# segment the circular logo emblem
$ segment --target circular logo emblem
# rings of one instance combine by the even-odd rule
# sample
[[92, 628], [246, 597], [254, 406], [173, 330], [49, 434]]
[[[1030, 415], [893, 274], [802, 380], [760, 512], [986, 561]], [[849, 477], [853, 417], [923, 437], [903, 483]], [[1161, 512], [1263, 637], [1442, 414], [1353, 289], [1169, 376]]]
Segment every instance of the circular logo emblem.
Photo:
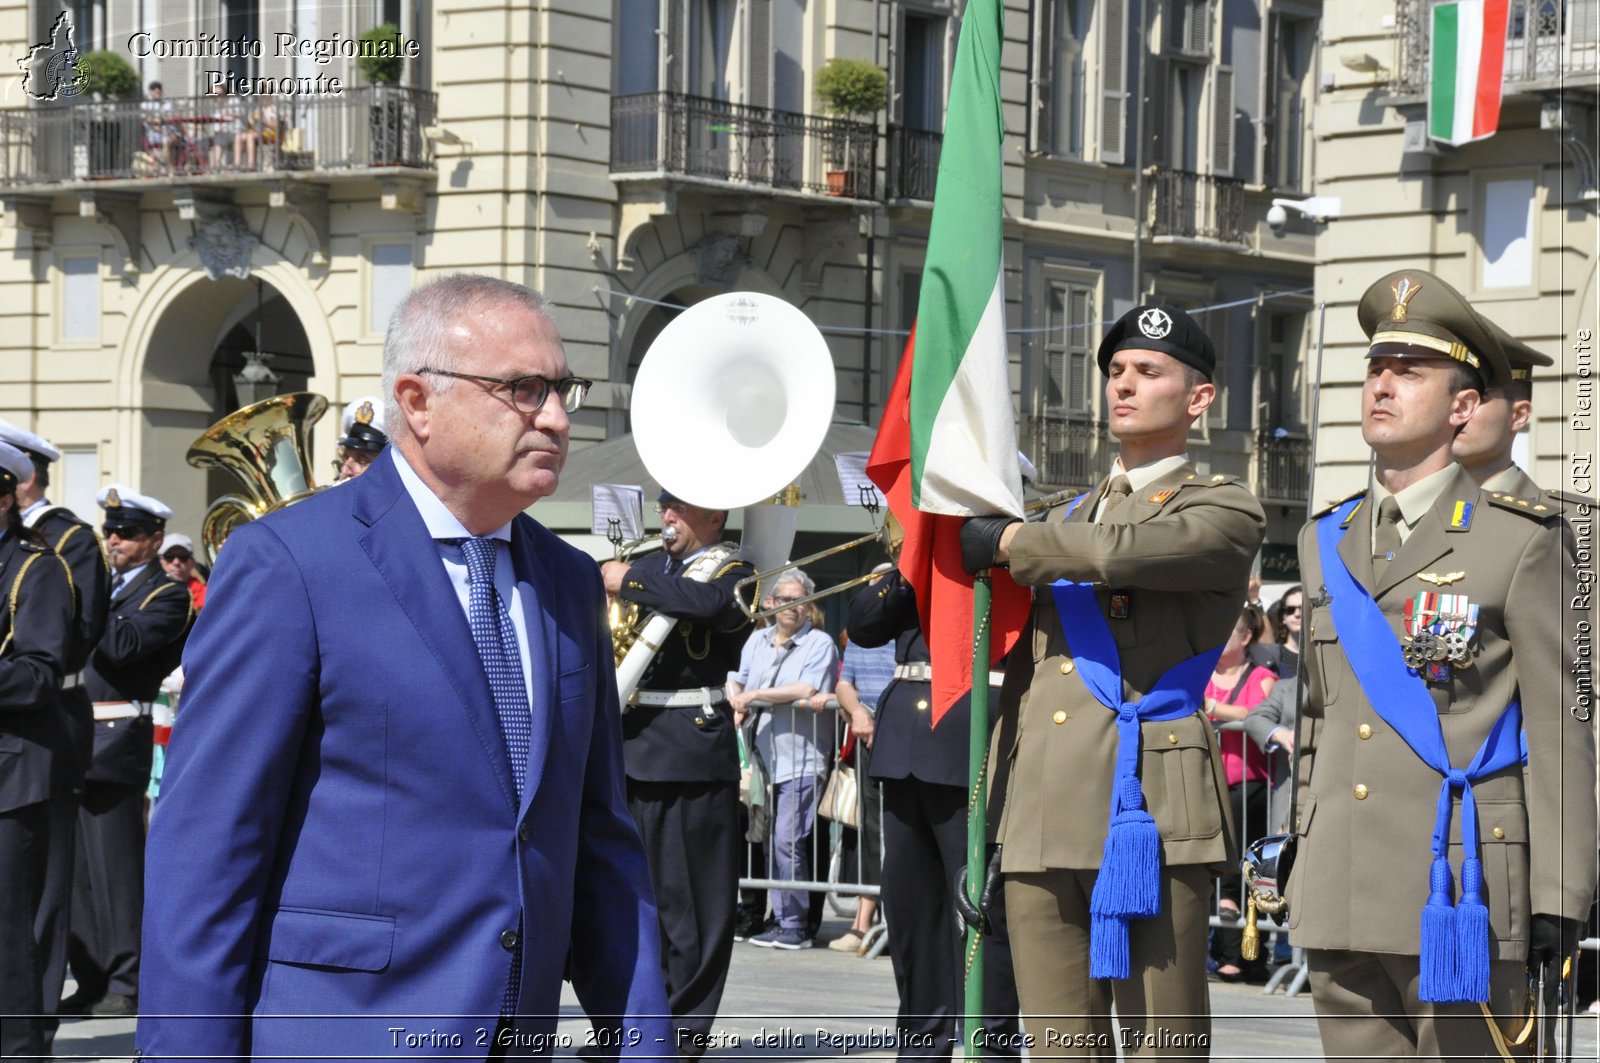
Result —
[[1152, 308], [1143, 312], [1138, 319], [1138, 326], [1142, 334], [1148, 338], [1157, 339], [1165, 338], [1172, 331], [1173, 323], [1171, 317], [1164, 311], [1158, 308]]

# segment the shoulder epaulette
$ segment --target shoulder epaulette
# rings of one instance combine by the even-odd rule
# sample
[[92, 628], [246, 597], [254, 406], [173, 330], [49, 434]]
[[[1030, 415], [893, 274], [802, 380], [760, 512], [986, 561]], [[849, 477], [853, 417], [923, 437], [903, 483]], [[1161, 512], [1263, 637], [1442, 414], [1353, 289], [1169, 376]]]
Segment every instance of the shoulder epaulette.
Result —
[[23, 551], [37, 554], [54, 552], [48, 543], [29, 538], [20, 538], [19, 544], [19, 548]]
[[1591, 510], [1596, 506], [1596, 499], [1559, 489], [1545, 489], [1544, 494], [1547, 498], [1559, 503], [1565, 507], [1584, 507]]
[[1341, 497], [1329, 501], [1324, 506], [1313, 513], [1313, 517], [1319, 517], [1331, 512], [1352, 499], [1366, 494], [1367, 488], [1361, 487]]
[[716, 571], [712, 577], [711, 582], [719, 580], [726, 575], [741, 567], [754, 568], [750, 563], [741, 559], [733, 559]]
[[1541, 522], [1562, 513], [1561, 507], [1542, 495], [1527, 497], [1498, 492], [1486, 492], [1490, 504], [1500, 508], [1520, 513], [1530, 518]]

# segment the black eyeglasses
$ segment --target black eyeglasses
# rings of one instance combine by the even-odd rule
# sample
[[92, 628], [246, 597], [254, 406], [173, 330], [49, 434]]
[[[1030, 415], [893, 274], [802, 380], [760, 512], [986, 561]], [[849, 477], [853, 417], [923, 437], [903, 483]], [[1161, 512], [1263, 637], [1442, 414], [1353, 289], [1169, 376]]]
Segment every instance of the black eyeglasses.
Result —
[[513, 378], [504, 378], [425, 367], [418, 372], [454, 378], [473, 380], [495, 385], [491, 390], [508, 389], [513, 406], [522, 414], [530, 416], [538, 413], [552, 390], [558, 395], [566, 413], [573, 413], [580, 409], [593, 381], [572, 376], [554, 380], [536, 375]]
[[163, 555], [163, 561], [168, 562], [186, 562], [192, 559], [192, 554], [185, 552], [171, 553]]
[[120, 526], [102, 525], [101, 531], [103, 536], [108, 539], [114, 535], [123, 540], [131, 540], [147, 538], [153, 534], [152, 529], [134, 526]]
[[1298, 614], [1301, 610], [1301, 605], [1285, 605], [1282, 609], [1282, 614], [1285, 615]]

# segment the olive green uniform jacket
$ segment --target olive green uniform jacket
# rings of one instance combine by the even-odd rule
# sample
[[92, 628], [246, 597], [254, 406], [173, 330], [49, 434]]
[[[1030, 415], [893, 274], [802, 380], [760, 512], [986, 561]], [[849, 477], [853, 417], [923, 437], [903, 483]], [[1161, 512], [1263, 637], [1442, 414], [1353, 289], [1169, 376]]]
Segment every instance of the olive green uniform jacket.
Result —
[[[1573, 610], [1572, 536], [1557, 508], [1539, 500], [1483, 491], [1460, 469], [1388, 565], [1381, 581], [1373, 578], [1370, 518], [1365, 503], [1352, 517], [1338, 550], [1355, 579], [1373, 593], [1396, 637], [1393, 653], [1401, 653], [1404, 603], [1425, 591], [1464, 595], [1481, 608], [1469, 666], [1454, 666], [1448, 681], [1429, 684], [1453, 766], [1466, 768], [1512, 697], [1520, 699], [1529, 765], [1497, 772], [1474, 783], [1494, 960], [1525, 960], [1532, 912], [1585, 919], [1594, 891], [1596, 836], [1594, 731], [1570, 712], [1576, 701], [1574, 625], [1588, 615]], [[1330, 615], [1313, 521], [1302, 530], [1299, 549], [1309, 614], [1304, 624], [1308, 694], [1297, 737], [1300, 782], [1295, 827], [1303, 837], [1287, 890], [1295, 944], [1309, 948], [1417, 955], [1421, 912], [1429, 893], [1430, 846], [1441, 779], [1373, 709], [1372, 695], [1358, 684]], [[1459, 882], [1462, 812], [1458, 794], [1452, 816], [1450, 858]], [[1450, 527], [1458, 501], [1472, 506], [1468, 528]]]
[[[1096, 596], [1120, 652], [1125, 700], [1136, 701], [1173, 665], [1226, 642], [1241, 613], [1249, 573], [1266, 527], [1257, 499], [1230, 476], [1201, 476], [1187, 463], [1115, 505], [1098, 524], [1089, 522], [1104, 483], [1063, 522], [1059, 511], [1019, 527], [1010, 546], [1012, 579], [1035, 589], [1031, 620], [1010, 657], [990, 759], [991, 799], [1004, 795], [998, 829], [1005, 873], [1099, 868], [1108, 825], [1117, 750], [1116, 716], [1096, 700], [1076, 672], [1048, 584], [1059, 579], [1098, 584]], [[1176, 721], [1142, 724], [1140, 768], [1144, 796], [1162, 836], [1165, 865], [1231, 865], [1235, 851], [1215, 733], [1203, 712]]]

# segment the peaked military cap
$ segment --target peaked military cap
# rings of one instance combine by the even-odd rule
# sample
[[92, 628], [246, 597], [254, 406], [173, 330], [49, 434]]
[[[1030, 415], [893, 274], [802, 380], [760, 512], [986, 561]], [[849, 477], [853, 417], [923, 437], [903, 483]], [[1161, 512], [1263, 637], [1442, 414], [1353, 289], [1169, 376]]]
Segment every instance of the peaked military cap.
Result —
[[1208, 380], [1212, 378], [1216, 364], [1216, 355], [1213, 343], [1192, 317], [1183, 310], [1171, 304], [1144, 304], [1131, 309], [1111, 327], [1098, 348], [1098, 364], [1103, 374], [1109, 374], [1110, 361], [1115, 352], [1126, 349], [1147, 349], [1164, 353], [1202, 372]]
[[384, 429], [383, 403], [377, 396], [366, 396], [353, 400], [344, 407], [342, 427], [345, 436], [339, 440], [339, 445], [349, 448], [367, 451], [379, 451], [388, 443], [388, 437]]
[[1548, 367], [1554, 365], [1554, 360], [1549, 356], [1533, 348], [1526, 343], [1513, 337], [1493, 321], [1485, 318], [1492, 334], [1500, 345], [1507, 359], [1511, 381], [1531, 381], [1533, 367]]
[[15, 491], [17, 484], [32, 477], [35, 470], [29, 457], [20, 449], [7, 442], [0, 441], [0, 494], [9, 494]]
[[0, 442], [4, 442], [26, 453], [37, 456], [47, 463], [58, 461], [61, 457], [59, 450], [42, 437], [0, 418]]
[[1511, 381], [1511, 366], [1491, 324], [1477, 313], [1459, 292], [1436, 275], [1420, 270], [1399, 270], [1386, 275], [1369, 286], [1358, 304], [1358, 321], [1371, 342], [1366, 357], [1447, 357], [1476, 370], [1484, 387], [1492, 390]]
[[97, 503], [104, 511], [103, 527], [110, 531], [139, 528], [162, 529], [173, 513], [168, 506], [156, 499], [136, 492], [122, 484], [109, 484], [97, 494]]

